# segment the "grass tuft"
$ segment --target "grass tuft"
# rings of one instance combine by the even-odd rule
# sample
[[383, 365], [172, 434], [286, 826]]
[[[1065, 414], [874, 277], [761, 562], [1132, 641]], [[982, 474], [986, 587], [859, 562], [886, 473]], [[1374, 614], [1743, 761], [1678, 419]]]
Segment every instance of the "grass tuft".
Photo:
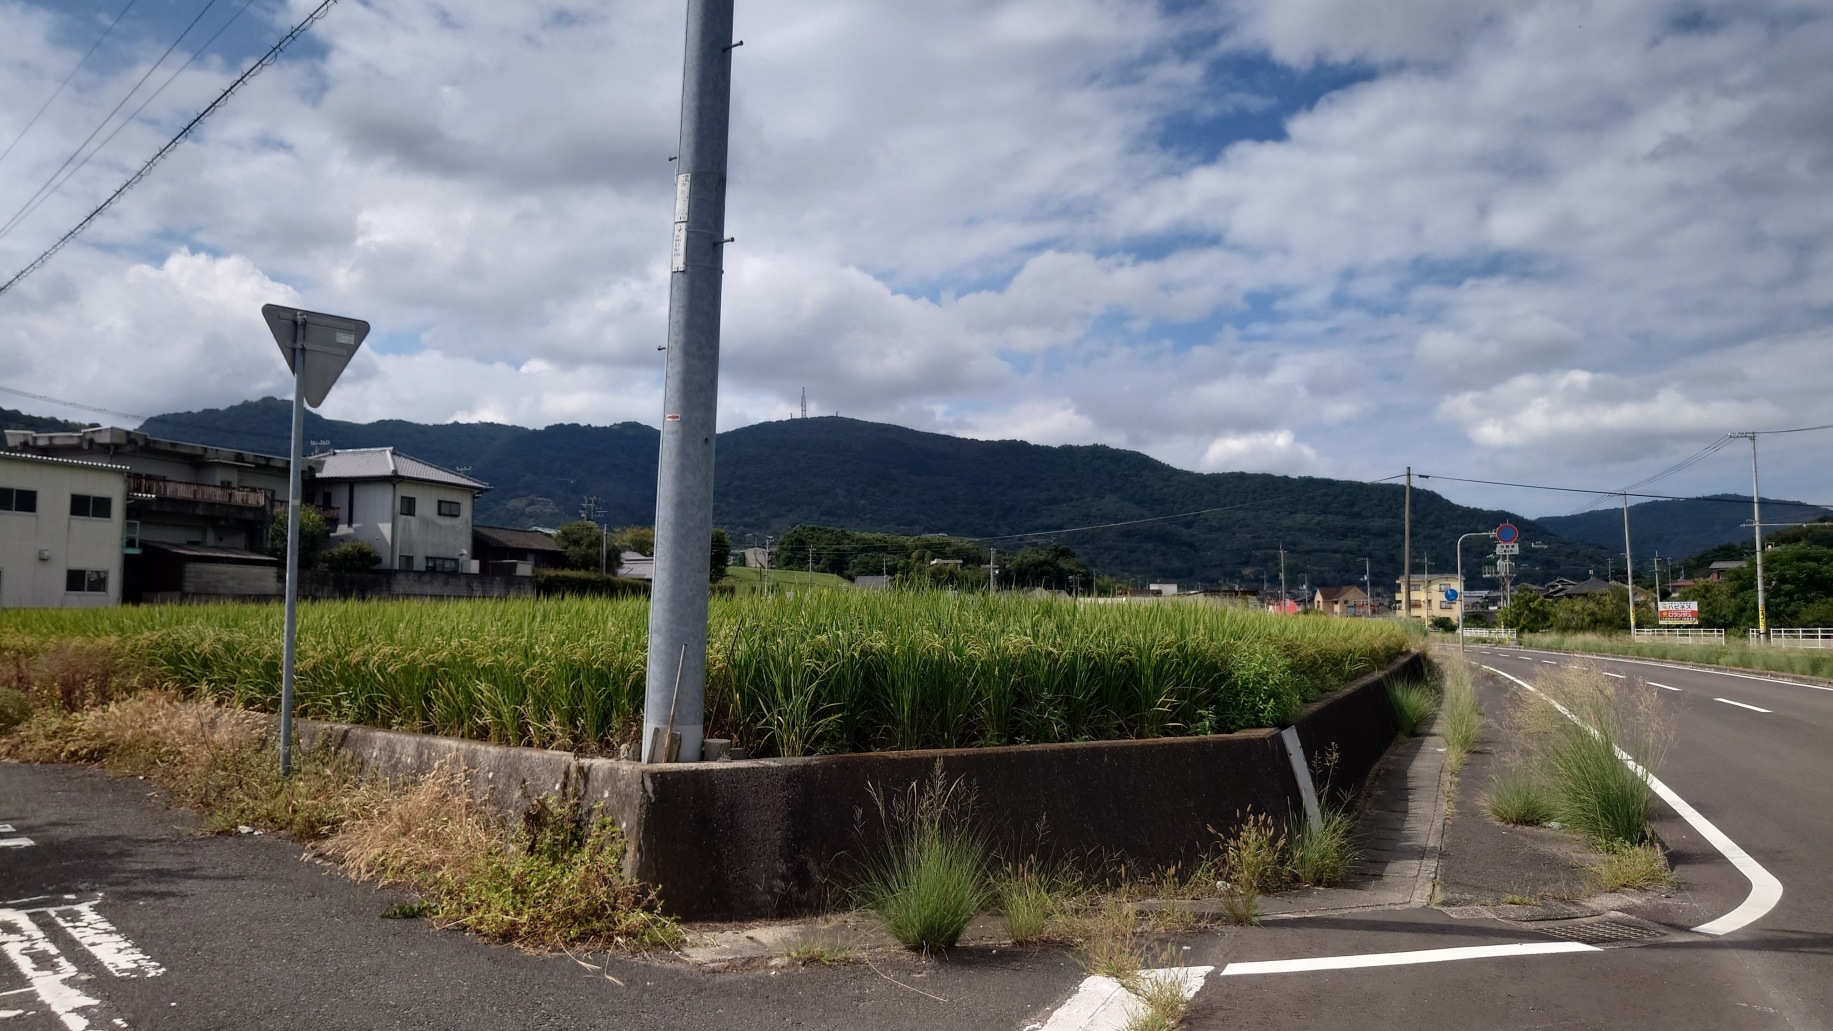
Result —
[[1437, 707], [1437, 694], [1429, 684], [1415, 682], [1390, 682], [1388, 686], [1388, 696], [1399, 733], [1406, 737], [1414, 737], [1431, 718]]
[[850, 961], [854, 955], [854, 949], [847, 945], [815, 942], [798, 945], [786, 950], [783, 957], [793, 963], [805, 966], [809, 965], [834, 966]]
[[858, 894], [861, 902], [880, 916], [890, 933], [907, 948], [930, 952], [953, 947], [971, 920], [994, 896], [986, 844], [970, 827], [974, 793], [960, 780], [945, 782], [939, 762], [929, 781], [888, 802], [874, 791], [873, 795], [885, 833], [885, 850], [868, 867]]
[[[1665, 734], [1651, 689], [1639, 683], [1619, 682], [1590, 669], [1562, 669], [1538, 683], [1542, 694], [1523, 715], [1534, 762], [1553, 789], [1554, 817], [1600, 846], [1614, 843], [1639, 844], [1649, 839], [1648, 820], [1653, 791], [1645, 775], [1623, 762], [1619, 752], [1629, 755], [1643, 770], [1655, 768], [1664, 750]], [[1564, 708], [1570, 717], [1551, 708], [1553, 702]]]
[[1286, 843], [1269, 815], [1249, 812], [1233, 836], [1224, 841], [1221, 869], [1223, 883], [1222, 900], [1225, 911], [1237, 925], [1255, 925], [1259, 923], [1259, 898], [1262, 893], [1278, 888], [1284, 879], [1283, 852]]
[[1679, 881], [1668, 865], [1665, 853], [1658, 844], [1651, 841], [1640, 844], [1610, 843], [1599, 849], [1599, 858], [1590, 868], [1590, 875], [1598, 890], [1607, 892], [1625, 888], [1646, 889], [1675, 886]]
[[1451, 772], [1457, 773], [1475, 746], [1481, 733], [1482, 715], [1470, 667], [1462, 661], [1453, 661], [1444, 665], [1443, 696], [1443, 734], [1446, 745], [1446, 762]]
[[1486, 801], [1491, 816], [1501, 823], [1519, 826], [1539, 826], [1555, 820], [1556, 807], [1554, 794], [1549, 784], [1526, 771], [1511, 767], [1499, 771]]
[[1000, 909], [1006, 920], [1009, 938], [1016, 944], [1027, 944], [1046, 940], [1066, 910], [1065, 894], [1068, 886], [1059, 878], [1046, 874], [1035, 862], [1006, 867], [996, 879], [994, 890]]
[[1302, 884], [1317, 887], [1332, 887], [1340, 884], [1348, 870], [1361, 855], [1352, 838], [1353, 821], [1346, 811], [1326, 809], [1317, 825], [1302, 822], [1288, 835], [1287, 866], [1294, 879]]

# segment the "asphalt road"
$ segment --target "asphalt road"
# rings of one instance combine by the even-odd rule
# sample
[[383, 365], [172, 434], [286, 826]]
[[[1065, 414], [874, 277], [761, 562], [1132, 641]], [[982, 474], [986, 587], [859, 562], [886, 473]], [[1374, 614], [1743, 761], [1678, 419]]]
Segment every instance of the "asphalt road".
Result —
[[[113, 780], [92, 770], [0, 764], [0, 842], [0, 1029], [20, 1028], [769, 1028], [1023, 1028], [1051, 1023], [1083, 977], [1076, 957], [1059, 950], [961, 952], [946, 961], [875, 957], [876, 964], [715, 975], [664, 962], [592, 957], [592, 969], [566, 956], [533, 957], [412, 922], [378, 918], [395, 896], [353, 883], [300, 855], [299, 845], [269, 837], [205, 837], [194, 816], [165, 809], [138, 780]], [[1833, 839], [1824, 811], [1833, 760], [1833, 691], [1599, 659], [1599, 668], [1660, 683], [1677, 738], [1659, 776], [1784, 884], [1780, 903], [1754, 924], [1718, 938], [1684, 931], [1735, 909], [1750, 890], [1747, 880], [1682, 818], [1667, 812], [1658, 825], [1689, 888], [1648, 917], [1676, 931], [1660, 943], [1564, 953], [1494, 955], [1495, 950], [1572, 946], [1520, 926], [1424, 910], [1353, 913], [1194, 935], [1179, 941], [1182, 963], [1215, 968], [1194, 996], [1189, 1028], [1811, 1028], [1833, 1027], [1833, 876], [1825, 870]], [[1290, 969], [1296, 960], [1423, 951], [1440, 960], [1472, 948], [1477, 958], [1365, 968]], [[1531, 682], [1568, 656], [1473, 648], [1471, 657]], [[1485, 692], [1520, 690], [1486, 673]]]

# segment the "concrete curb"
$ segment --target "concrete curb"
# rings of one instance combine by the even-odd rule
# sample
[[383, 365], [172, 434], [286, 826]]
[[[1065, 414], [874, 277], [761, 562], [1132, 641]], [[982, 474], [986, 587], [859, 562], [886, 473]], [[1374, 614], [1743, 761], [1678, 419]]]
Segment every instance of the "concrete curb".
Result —
[[[684, 919], [764, 919], [827, 908], [864, 849], [872, 849], [880, 833], [874, 799], [901, 796], [936, 776], [973, 784], [979, 795], [974, 817], [996, 852], [1018, 856], [1044, 854], [1109, 870], [1118, 863], [1155, 868], [1190, 860], [1251, 811], [1284, 822], [1300, 809], [1302, 795], [1280, 730], [1264, 729], [1212, 736], [656, 765], [345, 725], [300, 721], [301, 739], [349, 752], [369, 771], [396, 780], [420, 777], [446, 763], [461, 771], [474, 792], [509, 820], [540, 796], [572, 797], [616, 820], [626, 839], [625, 872], [656, 887], [667, 910]], [[1373, 673], [1308, 705], [1293, 724], [1306, 756], [1331, 758], [1331, 789], [1355, 789], [1379, 761], [1396, 734], [1385, 686], [1392, 679], [1419, 675], [1425, 656], [1411, 652], [1389, 668]]]

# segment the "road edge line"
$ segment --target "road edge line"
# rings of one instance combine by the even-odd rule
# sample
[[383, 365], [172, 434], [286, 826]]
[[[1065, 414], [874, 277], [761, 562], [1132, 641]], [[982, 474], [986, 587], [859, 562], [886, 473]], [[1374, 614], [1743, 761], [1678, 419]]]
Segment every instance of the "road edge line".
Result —
[[1602, 951], [1595, 946], [1578, 942], [1552, 941], [1480, 946], [1468, 946], [1428, 950], [1321, 957], [1302, 959], [1239, 962], [1227, 964], [1219, 976], [1236, 976], [1409, 965], [1475, 959]]

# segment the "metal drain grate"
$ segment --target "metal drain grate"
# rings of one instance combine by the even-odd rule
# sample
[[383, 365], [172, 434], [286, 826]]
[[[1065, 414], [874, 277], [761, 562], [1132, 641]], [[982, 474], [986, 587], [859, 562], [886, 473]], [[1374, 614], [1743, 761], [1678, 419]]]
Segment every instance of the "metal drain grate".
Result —
[[1594, 918], [1581, 920], [1536, 922], [1531, 925], [1532, 929], [1561, 939], [1595, 945], [1605, 945], [1649, 940], [1664, 937], [1670, 933], [1668, 929], [1654, 925], [1607, 918]]

